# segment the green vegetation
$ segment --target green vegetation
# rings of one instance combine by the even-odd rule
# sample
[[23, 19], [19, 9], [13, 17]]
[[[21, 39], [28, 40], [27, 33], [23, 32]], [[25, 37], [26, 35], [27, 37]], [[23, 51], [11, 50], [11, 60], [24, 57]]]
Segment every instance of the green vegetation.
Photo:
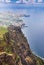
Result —
[[9, 44], [9, 46], [4, 47], [4, 51], [11, 54], [12, 52], [12, 48]]
[[10, 65], [8, 64], [4, 62], [3, 61], [2, 65]]
[[15, 58], [16, 62], [16, 65], [17, 65], [20, 59], [19, 55], [17, 53], [16, 56], [16, 60]]
[[0, 40], [0, 47], [5, 47], [7, 45], [5, 41], [4, 43], [3, 39], [1, 42]]
[[[10, 45], [14, 43], [12, 43], [13, 41], [13, 40], [10, 42], [11, 44], [8, 45], [7, 41], [8, 41], [6, 37], [6, 35], [3, 35], [7, 32], [8, 32], [7, 28], [3, 27], [0, 27], [0, 47], [2, 48], [1, 51], [3, 50], [8, 53], [12, 53], [12, 45]], [[4, 38], [4, 36], [5, 36], [5, 37]], [[5, 40], [4, 41], [4, 39], [5, 39]]]
[[44, 65], [44, 61], [38, 57], [37, 58], [37, 65]]
[[7, 28], [3, 27], [0, 27], [0, 38], [3, 38], [3, 35], [6, 31], [7, 33]]

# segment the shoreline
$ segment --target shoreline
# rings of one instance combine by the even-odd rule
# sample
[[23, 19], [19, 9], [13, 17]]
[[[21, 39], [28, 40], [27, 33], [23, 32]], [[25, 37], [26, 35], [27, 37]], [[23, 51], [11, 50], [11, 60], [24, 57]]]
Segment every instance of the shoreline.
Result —
[[32, 51], [33, 54], [43, 60], [44, 60], [44, 58], [40, 56], [34, 52]]

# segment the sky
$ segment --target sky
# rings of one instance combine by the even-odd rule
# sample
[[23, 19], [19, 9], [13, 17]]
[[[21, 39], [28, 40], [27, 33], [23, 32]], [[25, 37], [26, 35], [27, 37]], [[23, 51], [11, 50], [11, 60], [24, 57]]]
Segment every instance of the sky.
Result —
[[10, 0], [13, 2], [17, 1], [19, 0]]
[[[35, 1], [41, 2], [44, 1], [44, 0], [34, 0]], [[14, 2], [16, 1], [20, 1], [18, 0], [10, 0]], [[32, 0], [32, 1], [33, 1], [33, 0]]]
[[10, 1], [14, 2], [19, 0], [0, 0], [0, 1], [4, 1], [2, 2], [7, 1], [7, 2]]
[[3, 1], [7, 2], [11, 2], [20, 3], [26, 3], [33, 2], [31, 3], [40, 2], [44, 2], [44, 0], [0, 0], [0, 2], [5, 2]]
[[[6, 1], [6, 2], [16, 2], [16, 1], [20, 1], [20, 0], [0, 0], [0, 1], [3, 1], [3, 2]], [[34, 1], [36, 1], [36, 2], [38, 1], [38, 2], [41, 2], [44, 1], [44, 0], [34, 0]], [[28, 0], [24, 0], [24, 1], [28, 1]], [[29, 0], [30, 2], [31, 0]], [[33, 1], [33, 0], [32, 0]]]

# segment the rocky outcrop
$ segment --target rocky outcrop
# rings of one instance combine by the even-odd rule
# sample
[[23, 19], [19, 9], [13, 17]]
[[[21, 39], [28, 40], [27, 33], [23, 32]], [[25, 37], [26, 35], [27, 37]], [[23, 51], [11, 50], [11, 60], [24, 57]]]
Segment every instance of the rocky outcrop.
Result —
[[[1, 64], [0, 65], [6, 65], [7, 62], [7, 65], [41, 65], [41, 64], [37, 63], [39, 62], [43, 63], [42, 65], [43, 65], [44, 65], [44, 64], [44, 61], [38, 61], [42, 59], [37, 60], [39, 59], [31, 52], [31, 51], [28, 43], [26, 37], [24, 37], [24, 34], [22, 32], [20, 27], [16, 27], [12, 25], [11, 24], [8, 28], [8, 32], [6, 32], [3, 36], [3, 42], [0, 44], [3, 44], [3, 46], [0, 46], [1, 47], [0, 51], [1, 49], [0, 56], [0, 62]], [[3, 53], [2, 54], [2, 52], [3, 52]], [[3, 64], [3, 62], [4, 62], [4, 63]]]
[[[26, 59], [28, 55], [30, 58], [32, 54], [28, 43], [26, 37], [25, 38], [22, 32], [20, 27], [16, 27], [12, 25], [11, 24], [8, 28], [8, 32], [4, 35], [6, 36], [5, 39], [5, 40], [7, 44], [11, 44], [12, 41], [13, 46], [12, 44], [13, 49], [13, 53], [16, 53], [20, 56], [22, 64], [25, 65], [29, 65], [30, 64], [29, 60], [27, 63]], [[36, 60], [34, 60], [35, 58], [36, 57], [32, 56], [33, 60], [33, 63], [30, 65], [34, 64], [32, 65], [36, 65]], [[28, 62], [29, 62], [29, 63], [28, 64]]]

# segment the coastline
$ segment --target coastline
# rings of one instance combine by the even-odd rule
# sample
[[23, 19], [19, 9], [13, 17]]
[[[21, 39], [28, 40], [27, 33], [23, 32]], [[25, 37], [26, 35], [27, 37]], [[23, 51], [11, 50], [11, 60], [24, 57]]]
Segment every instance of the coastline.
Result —
[[24, 4], [18, 3], [12, 3], [14, 2], [10, 3], [12, 2], [8, 3], [4, 2], [6, 3], [1, 2], [3, 3], [0, 2], [0, 8], [6, 8], [10, 9], [8, 8], [14, 9], [12, 8], [17, 9], [23, 9], [36, 8], [41, 8], [39, 7], [44, 8], [44, 3], [33, 3], [35, 4], [31, 3]]
[[44, 58], [43, 58], [35, 53], [35, 52], [32, 51], [32, 52], [35, 56], [40, 58], [40, 59], [44, 60]]

